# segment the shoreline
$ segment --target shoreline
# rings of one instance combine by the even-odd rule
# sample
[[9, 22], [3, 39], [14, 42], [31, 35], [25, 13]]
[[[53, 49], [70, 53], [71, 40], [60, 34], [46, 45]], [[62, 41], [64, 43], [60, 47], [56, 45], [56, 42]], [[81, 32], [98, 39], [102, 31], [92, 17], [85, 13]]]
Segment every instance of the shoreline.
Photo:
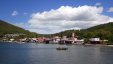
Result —
[[[101, 44], [83, 44], [85, 45], [81, 44], [61, 44], [64, 45], [73, 45], [77, 46], [77, 45], [90, 46], [104, 46], [109, 47], [113, 47], [113, 45]], [[24, 44], [28, 44], [25, 42], [20, 42], [22, 43], [18, 42], [0, 42], [1, 43], [11, 43]], [[37, 44], [46, 44], [44, 43], [34, 43]], [[33, 43], [32, 41], [31, 43]], [[60, 44], [59, 43], [59, 45], [60, 45]]]

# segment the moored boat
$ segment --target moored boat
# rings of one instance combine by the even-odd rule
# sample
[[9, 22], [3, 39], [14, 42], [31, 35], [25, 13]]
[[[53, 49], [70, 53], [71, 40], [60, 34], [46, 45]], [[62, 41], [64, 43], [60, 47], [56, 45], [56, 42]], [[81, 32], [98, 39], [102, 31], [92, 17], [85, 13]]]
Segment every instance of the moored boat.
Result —
[[63, 48], [60, 47], [56, 48], [56, 50], [68, 50], [68, 48]]

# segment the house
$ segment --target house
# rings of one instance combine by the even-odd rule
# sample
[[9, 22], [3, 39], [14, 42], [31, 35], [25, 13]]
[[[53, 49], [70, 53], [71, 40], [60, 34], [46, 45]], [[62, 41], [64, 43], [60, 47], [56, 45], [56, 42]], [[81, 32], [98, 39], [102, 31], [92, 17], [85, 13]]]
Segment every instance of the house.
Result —
[[37, 41], [40, 43], [44, 43], [44, 42], [46, 38], [42, 37], [38, 37], [40, 38], [37, 38]]
[[57, 44], [60, 42], [60, 37], [59, 36], [55, 36], [52, 38], [51, 39], [50, 43]]
[[93, 44], [100, 44], [100, 38], [90, 38], [90, 43]]
[[65, 36], [61, 39], [60, 44], [72, 44], [77, 43], [78, 38], [77, 40], [78, 35], [77, 37], [74, 32], [73, 34], [72, 32], [72, 36], [69, 38], [68, 38]]

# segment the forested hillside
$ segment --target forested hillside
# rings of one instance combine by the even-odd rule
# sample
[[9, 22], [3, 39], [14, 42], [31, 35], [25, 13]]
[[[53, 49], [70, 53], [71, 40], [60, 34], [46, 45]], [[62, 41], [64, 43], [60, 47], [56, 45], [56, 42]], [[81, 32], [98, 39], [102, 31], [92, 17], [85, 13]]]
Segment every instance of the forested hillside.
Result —
[[28, 37], [37, 37], [39, 35], [33, 32], [31, 32], [22, 28], [19, 27], [6, 22], [2, 20], [0, 20], [0, 37], [4, 36], [6, 34], [26, 34], [23, 36]]
[[109, 41], [109, 42], [113, 43], [113, 22], [109, 22], [111, 23], [103, 24], [99, 25], [85, 29], [77, 30], [68, 30], [58, 33], [52, 35], [56, 35], [61, 36], [67, 35], [65, 36], [69, 37], [72, 35], [70, 34], [74, 32], [78, 37], [79, 38], [86, 38], [86, 39], [94, 37], [100, 37], [102, 39], [108, 39]]

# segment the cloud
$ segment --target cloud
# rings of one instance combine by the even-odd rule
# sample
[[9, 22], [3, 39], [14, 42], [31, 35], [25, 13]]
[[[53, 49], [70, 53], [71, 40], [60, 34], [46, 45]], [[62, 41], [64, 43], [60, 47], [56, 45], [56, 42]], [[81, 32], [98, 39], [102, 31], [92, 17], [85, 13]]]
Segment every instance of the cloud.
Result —
[[108, 11], [109, 12], [113, 12], [113, 7], [110, 7]]
[[31, 17], [28, 22], [30, 26], [29, 25], [29, 30], [34, 31], [38, 33], [46, 33], [46, 34], [50, 33], [54, 33], [66, 30], [73, 29], [79, 29], [88, 28], [96, 25], [105, 23], [109, 22], [113, 20], [112, 18], [108, 16], [102, 15], [103, 9], [103, 7], [89, 6], [85, 5], [83, 6], [76, 7], [66, 6], [62, 6], [57, 9], [52, 9], [49, 11], [40, 12], [34, 13], [31, 15]]
[[14, 16], [18, 15], [18, 12], [17, 11], [13, 11], [11, 15]]
[[97, 3], [94, 5], [99, 6], [101, 5], [101, 3]]

